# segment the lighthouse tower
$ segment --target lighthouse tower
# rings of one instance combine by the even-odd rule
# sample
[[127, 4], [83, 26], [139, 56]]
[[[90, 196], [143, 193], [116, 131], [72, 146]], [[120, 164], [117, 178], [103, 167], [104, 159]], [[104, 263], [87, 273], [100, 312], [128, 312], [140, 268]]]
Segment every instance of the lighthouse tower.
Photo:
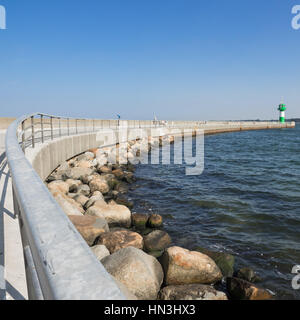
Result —
[[286, 105], [283, 103], [281, 103], [278, 108], [278, 109], [280, 113], [279, 121], [282, 123], [285, 123], [285, 117]]

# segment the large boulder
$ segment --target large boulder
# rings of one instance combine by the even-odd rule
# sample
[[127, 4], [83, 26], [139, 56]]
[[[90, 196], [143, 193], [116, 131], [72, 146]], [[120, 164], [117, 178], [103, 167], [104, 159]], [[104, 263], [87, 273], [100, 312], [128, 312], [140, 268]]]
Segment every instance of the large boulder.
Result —
[[174, 246], [167, 249], [162, 256], [160, 260], [162, 264], [165, 274], [165, 281], [166, 285], [192, 284], [196, 283], [203, 284], [210, 284], [215, 283], [222, 279], [222, 274], [220, 270], [213, 260], [207, 256], [201, 253], [194, 251], [190, 251], [186, 249], [179, 247]]
[[95, 241], [101, 234], [109, 231], [109, 228], [107, 223], [105, 219], [97, 218], [99, 217], [83, 216], [69, 216], [69, 218], [72, 222], [78, 231], [82, 236], [88, 244], [90, 246], [92, 246], [95, 242]]
[[211, 251], [207, 249], [199, 247], [198, 247], [193, 250], [203, 253], [211, 258], [212, 258], [220, 269], [224, 277], [229, 277], [233, 276], [235, 259], [233, 255], [227, 253]]
[[63, 210], [68, 216], [73, 215], [75, 215], [82, 216], [84, 211], [79, 203], [78, 203], [74, 200], [68, 197], [64, 194], [60, 192], [56, 192], [52, 194], [55, 200], [56, 200]]
[[101, 217], [104, 217], [107, 221], [110, 227], [118, 226], [125, 227], [130, 227], [131, 225], [131, 214], [130, 210], [126, 207], [121, 205], [113, 204], [114, 203], [108, 204], [103, 201], [96, 201], [93, 206], [88, 209], [86, 213], [88, 215], [93, 215]]
[[148, 255], [141, 250], [132, 247], [128, 247], [120, 250], [105, 258], [101, 261], [108, 272], [125, 286], [133, 294], [140, 300], [155, 300], [160, 289], [163, 279], [163, 271], [161, 266], [157, 260], [153, 257]]
[[89, 186], [92, 193], [96, 191], [100, 191], [103, 194], [105, 194], [109, 192], [110, 190], [110, 188], [107, 181], [103, 178], [101, 177], [97, 177], [89, 182]]
[[51, 193], [60, 192], [64, 194], [67, 194], [69, 191], [69, 184], [61, 180], [55, 180], [57, 181], [53, 181], [48, 184], [48, 188]]
[[144, 237], [144, 242], [145, 250], [148, 252], [155, 251], [159, 251], [163, 250], [168, 247], [171, 243], [171, 238], [166, 231], [156, 230], [149, 234]]
[[159, 299], [162, 300], [228, 300], [228, 299], [225, 293], [220, 291], [215, 290], [212, 286], [205, 285], [199, 284], [189, 284], [187, 285], [173, 285], [167, 286], [162, 289], [159, 294]]
[[100, 261], [104, 258], [110, 255], [110, 253], [106, 247], [105, 245], [96, 245], [92, 247], [91, 248], [91, 249], [99, 261]]
[[98, 244], [105, 245], [110, 252], [111, 253], [113, 253], [123, 248], [130, 247], [134, 247], [138, 249], [143, 249], [143, 237], [137, 233], [127, 230], [120, 230], [116, 231], [104, 233], [100, 235], [98, 240]]
[[65, 175], [64, 173], [66, 179], [81, 180], [86, 176], [90, 176], [93, 172], [93, 169], [89, 168], [85, 168], [75, 167], [73, 168], [71, 168], [65, 171]]
[[93, 166], [92, 161], [82, 160], [80, 160], [80, 161], [76, 163], [76, 167], [83, 168], [92, 168]]
[[256, 287], [256, 286], [249, 282], [242, 279], [237, 278], [233, 277], [228, 277], [226, 280], [227, 289], [232, 299], [241, 300], [269, 300], [273, 298], [272, 294], [268, 291], [264, 289]]

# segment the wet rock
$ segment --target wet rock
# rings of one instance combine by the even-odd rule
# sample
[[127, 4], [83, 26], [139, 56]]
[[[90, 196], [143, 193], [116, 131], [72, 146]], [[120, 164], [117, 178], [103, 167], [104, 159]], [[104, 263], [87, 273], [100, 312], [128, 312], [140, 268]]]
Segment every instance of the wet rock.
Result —
[[131, 172], [124, 172], [124, 180], [128, 183], [130, 184], [136, 181], [136, 180], [133, 173]]
[[171, 243], [171, 239], [167, 232], [159, 230], [155, 230], [149, 234], [144, 237], [144, 246], [146, 251], [148, 252], [155, 251], [159, 251], [163, 250], [168, 247]]
[[151, 214], [148, 220], [148, 226], [154, 228], [158, 228], [162, 226], [163, 222], [163, 221], [162, 217], [158, 214]]
[[69, 216], [69, 218], [72, 222], [78, 231], [82, 236], [88, 244], [90, 247], [94, 244], [96, 239], [103, 233], [109, 231], [108, 225], [105, 219], [97, 218], [99, 217], [83, 216], [79, 216], [75, 215], [77, 216]]
[[196, 247], [194, 250], [202, 253], [212, 258], [220, 269], [224, 277], [230, 277], [233, 275], [234, 269], [235, 257], [227, 253], [221, 252], [216, 252], [200, 247]]
[[186, 285], [173, 285], [165, 287], [160, 291], [159, 296], [159, 300], [228, 300], [228, 299], [225, 293], [220, 291], [215, 290], [213, 287], [207, 285], [197, 284], [190, 284]]
[[256, 274], [253, 269], [252, 269], [248, 267], [244, 267], [244, 268], [239, 269], [236, 274], [237, 279], [238, 278], [243, 279], [249, 282], [255, 283], [256, 282], [260, 282], [261, 280], [261, 278], [257, 275]]
[[91, 215], [95, 215], [103, 217], [106, 219], [110, 227], [114, 227], [118, 226], [125, 227], [129, 228], [131, 225], [131, 214], [130, 210], [126, 207], [121, 205], [109, 204], [104, 203], [106, 202], [100, 201], [96, 201], [93, 206], [88, 209], [86, 213], [86, 214]]
[[114, 189], [120, 193], [124, 194], [128, 192], [128, 187], [127, 183], [119, 181], [116, 185]]
[[123, 171], [119, 168], [114, 170], [113, 169], [112, 173], [117, 179], [122, 180], [124, 177], [125, 176]]
[[105, 245], [110, 252], [111, 253], [113, 253], [123, 248], [130, 247], [134, 247], [138, 249], [143, 249], [143, 237], [141, 236], [137, 233], [127, 230], [118, 230], [120, 231], [115, 231], [104, 233], [100, 236], [98, 240], [98, 244]]
[[228, 277], [226, 280], [227, 289], [229, 293], [231, 298], [239, 300], [269, 300], [273, 298], [273, 297], [267, 290], [259, 288], [255, 286], [249, 282], [245, 280], [233, 277]]
[[129, 208], [130, 209], [132, 209], [134, 205], [132, 201], [130, 201], [126, 198], [125, 197], [120, 195], [121, 196], [117, 196], [115, 199], [115, 202], [118, 204], [123, 205]]
[[146, 253], [156, 258], [159, 258], [163, 255], [164, 251], [165, 250], [160, 250], [162, 251], [150, 251]]
[[98, 171], [99, 173], [110, 174], [112, 173], [112, 168], [108, 166], [102, 166], [98, 168]]
[[110, 255], [110, 253], [106, 247], [105, 245], [96, 245], [92, 247], [91, 248], [91, 249], [99, 261], [100, 261], [104, 258]]
[[101, 177], [102, 178], [108, 183], [110, 189], [114, 189], [115, 187], [118, 183], [118, 181], [116, 177], [112, 174], [102, 174]]
[[148, 255], [141, 250], [132, 247], [128, 247], [120, 250], [102, 260], [102, 262], [107, 271], [119, 281], [133, 294], [140, 300], [155, 300], [160, 289], [163, 279], [163, 273], [162, 268], [158, 261], [153, 257]]
[[163, 267], [165, 275], [165, 281], [166, 285], [191, 284], [197, 283], [202, 284], [212, 284], [217, 282], [222, 279], [222, 274], [220, 270], [213, 260], [209, 257], [201, 253], [194, 251], [190, 251], [186, 249], [178, 247], [171, 247], [166, 249], [160, 261]]
[[56, 192], [62, 192], [63, 194], [67, 194], [69, 191], [69, 187], [68, 183], [65, 182], [61, 180], [57, 180], [57, 181], [50, 182], [48, 185], [48, 189], [49, 189], [51, 193]]
[[90, 181], [89, 185], [91, 192], [99, 191], [103, 194], [104, 194], [108, 193], [110, 189], [108, 184], [106, 180], [102, 178], [98, 177], [100, 178], [92, 179], [94, 180]]
[[[149, 217], [147, 214], [134, 213], [133, 215], [132, 213], [132, 222], [133, 226], [137, 227], [139, 229], [145, 229], [146, 227], [147, 222]], [[151, 228], [150, 230], [152, 231]]]

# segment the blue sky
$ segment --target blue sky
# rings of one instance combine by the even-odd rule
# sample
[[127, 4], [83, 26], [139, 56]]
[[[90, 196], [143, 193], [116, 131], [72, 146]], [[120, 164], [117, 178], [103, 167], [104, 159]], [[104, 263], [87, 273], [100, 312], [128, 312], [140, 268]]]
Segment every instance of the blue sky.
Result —
[[15, 116], [38, 111], [54, 114], [81, 117], [115, 118], [117, 113], [127, 119], [153, 119], [153, 112], [161, 119], [267, 119], [278, 118], [277, 107], [282, 95], [288, 105], [287, 117], [300, 117], [300, 82], [299, 78], [300, 32], [292, 29], [291, 24], [292, 17], [291, 10], [300, 0], [106, 0], [0, 0], [0, 4], [7, 8], [7, 30], [0, 30], [0, 116]]

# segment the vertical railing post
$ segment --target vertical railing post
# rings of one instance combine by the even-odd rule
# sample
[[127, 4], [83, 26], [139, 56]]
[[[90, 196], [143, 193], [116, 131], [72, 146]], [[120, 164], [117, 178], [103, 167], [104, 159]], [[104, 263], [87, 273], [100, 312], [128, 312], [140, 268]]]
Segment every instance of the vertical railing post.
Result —
[[95, 120], [94, 119], [92, 120], [93, 126], [93, 132], [95, 132]]
[[69, 117], [67, 120], [67, 124], [68, 136], [70, 135], [70, 130]]
[[35, 137], [34, 122], [34, 118], [35, 117], [31, 116], [31, 121], [32, 135], [32, 148], [35, 148]]
[[76, 128], [76, 134], [78, 134], [78, 130], [77, 119], [75, 120], [76, 122], [76, 126], [75, 124]]
[[51, 115], [50, 119], [51, 133], [51, 139], [52, 141], [54, 137], [53, 136], [53, 118]]
[[26, 120], [22, 121], [21, 127], [22, 133], [22, 150], [25, 154], [25, 121]]
[[41, 119], [41, 140], [43, 144], [44, 142], [44, 132], [43, 119], [43, 115], [40, 115]]

